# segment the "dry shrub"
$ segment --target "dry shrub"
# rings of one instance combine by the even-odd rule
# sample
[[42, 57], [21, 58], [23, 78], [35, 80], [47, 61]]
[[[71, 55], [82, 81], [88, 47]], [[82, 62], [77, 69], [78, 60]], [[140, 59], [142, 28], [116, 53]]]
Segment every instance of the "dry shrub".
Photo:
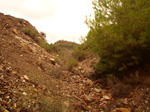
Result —
[[112, 77], [109, 77], [107, 81], [107, 85], [111, 88], [112, 88], [112, 89], [111, 93], [114, 98], [118, 98], [125, 97], [131, 92], [132, 88], [131, 84], [127, 84], [122, 81], [118, 78], [114, 76], [110, 76]]
[[77, 66], [78, 64], [78, 63], [77, 59], [73, 58], [69, 59], [67, 62], [68, 66], [68, 70], [71, 71], [72, 71], [73, 67]]
[[43, 96], [39, 102], [40, 106], [39, 104], [39, 108], [38, 111], [43, 112], [62, 112], [62, 106], [61, 102], [51, 99], [53, 98]]

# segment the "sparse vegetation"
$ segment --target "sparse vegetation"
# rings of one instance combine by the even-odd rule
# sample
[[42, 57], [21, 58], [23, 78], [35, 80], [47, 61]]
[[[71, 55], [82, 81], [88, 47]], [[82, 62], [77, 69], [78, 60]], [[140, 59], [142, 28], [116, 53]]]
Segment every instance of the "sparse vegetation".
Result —
[[25, 27], [25, 29], [24, 27], [22, 31], [25, 32], [23, 33], [29, 36], [34, 39], [36, 39], [37, 35], [37, 32], [27, 27]]
[[62, 106], [61, 102], [59, 102], [50, 98], [50, 97], [43, 96], [40, 101], [40, 109], [38, 109], [38, 111], [43, 112], [62, 112]]
[[74, 67], [72, 66], [77, 66], [78, 61], [74, 56], [72, 59], [72, 50], [77, 46], [79, 45], [74, 42], [72, 42], [61, 40], [58, 41], [53, 44], [50, 44], [51, 52], [54, 56], [54, 57], [58, 64], [63, 65], [62, 68], [62, 69], [67, 70], [69, 69], [70, 70]]
[[73, 68], [74, 67], [78, 65], [78, 63], [77, 59], [76, 59], [72, 57], [73, 58], [68, 59], [67, 63], [68, 65], [68, 69], [70, 72]]
[[73, 49], [77, 44], [73, 42], [63, 41], [65, 40], [60, 40], [54, 43], [55, 44], [50, 44], [51, 50], [52, 53], [57, 54], [62, 54], [60, 53], [66, 49]]
[[40, 32], [41, 35], [45, 37], [46, 37], [46, 33], [42, 32]]
[[35, 37], [35, 39], [39, 45], [45, 49], [46, 51], [50, 53], [52, 50], [52, 49], [48, 43], [46, 43], [41, 39], [37, 37]]
[[50, 75], [58, 79], [62, 79], [61, 78], [63, 75], [62, 71], [58, 69], [54, 68], [50, 71], [52, 72], [48, 75]]
[[[51, 52], [53, 48], [51, 48], [49, 44], [44, 42], [44, 41], [37, 36], [37, 32], [27, 27], [26, 26], [23, 30], [24, 33], [32, 38], [42, 47], [48, 52]], [[47, 35], [46, 34], [42, 32], [41, 34], [43, 35]]]
[[78, 45], [73, 49], [73, 57], [74, 57], [79, 61], [81, 61], [85, 59], [89, 53], [89, 49], [87, 48], [89, 48], [86, 43], [85, 41], [85, 43]]
[[111, 76], [110, 75], [108, 79], [107, 77], [107, 81], [105, 83], [107, 82], [107, 86], [112, 88], [111, 93], [114, 98], [117, 98], [126, 96], [130, 93], [132, 89], [132, 85], [129, 83], [125, 83], [127, 79], [126, 78], [124, 84], [119, 78], [112, 75]]
[[62, 40], [58, 40], [60, 41], [55, 42], [55, 45], [61, 48], [73, 49], [77, 44], [74, 42], [70, 42]]
[[51, 53], [54, 53], [55, 54], [56, 52], [58, 55], [61, 50], [61, 48], [55, 44], [50, 44], [51, 49]]

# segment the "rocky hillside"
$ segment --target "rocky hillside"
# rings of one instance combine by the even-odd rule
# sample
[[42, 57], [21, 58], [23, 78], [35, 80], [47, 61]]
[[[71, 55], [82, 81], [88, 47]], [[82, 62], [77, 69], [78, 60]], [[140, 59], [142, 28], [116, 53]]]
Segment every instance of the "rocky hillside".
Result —
[[[139, 112], [143, 111], [145, 112], [149, 112], [150, 96], [149, 77], [142, 78], [147, 83], [144, 83], [138, 78], [138, 72], [133, 84], [133, 79], [131, 82], [131, 77], [126, 79], [124, 82], [114, 77], [107, 79], [98, 79], [94, 80], [90, 79], [92, 74], [94, 74], [93, 66], [98, 60], [97, 56], [89, 55], [84, 61], [78, 62], [78, 66], [73, 68], [71, 72], [66, 69], [67, 63], [66, 56], [69, 61], [72, 55], [72, 50], [74, 43], [63, 41], [57, 42], [55, 45], [62, 47], [61, 52], [49, 53], [34, 39], [32, 34], [31, 35], [23, 30], [27, 28], [31, 30], [28, 31], [34, 31], [39, 39], [41, 39], [43, 43], [47, 43], [45, 37], [34, 27], [27, 21], [23, 19], [16, 18], [11, 16], [0, 13], [0, 112], [119, 112]], [[50, 48], [55, 48], [56, 46], [49, 45]]]
[[[16, 88], [19, 93], [18, 93], [21, 100], [23, 100], [21, 96], [24, 92], [25, 96], [29, 95], [29, 98], [34, 96], [28, 94], [25, 91], [29, 91], [27, 92], [29, 93], [32, 88], [30, 86], [43, 88], [41, 89], [49, 88], [52, 90], [54, 89], [59, 81], [57, 79], [58, 76], [53, 72], [58, 68], [59, 70], [59, 66], [55, 63], [53, 56], [48, 53], [41, 47], [29, 36], [24, 33], [23, 30], [26, 27], [37, 32], [39, 38], [46, 42], [40, 33], [28, 22], [22, 19], [15, 18], [11, 16], [5, 15], [1, 13], [0, 16], [0, 55], [3, 60], [1, 62], [1, 71], [2, 80], [3, 80], [9, 83], [8, 84], [3, 82], [1, 83], [1, 87], [5, 86], [2, 88], [1, 95], [5, 94], [3, 88], [4, 90], [6, 85], [6, 90], [10, 88]], [[13, 98], [17, 102], [12, 104], [15, 105], [16, 110], [16, 112], [18, 108], [20, 108], [28, 106], [33, 109], [33, 105], [29, 105], [27, 98], [25, 103], [18, 104], [20, 99], [11, 97], [12, 96], [7, 96], [7, 101], [2, 98], [0, 104], [6, 108], [7, 108], [12, 111], [11, 108], [13, 108], [12, 105], [7, 104], [9, 100], [9, 98], [11, 102]], [[23, 77], [25, 76], [28, 80], [27, 84]], [[7, 66], [5, 65], [9, 65], [8, 67], [11, 70], [7, 70]], [[24, 81], [20, 83], [19, 79]], [[12, 74], [16, 75], [16, 79], [13, 75]], [[5, 80], [5, 76], [7, 76], [7, 77]], [[11, 80], [6, 80], [8, 78]], [[24, 89], [26, 87], [28, 90]], [[10, 83], [14, 83], [14, 85], [12, 84]], [[20, 88], [21, 90], [20, 92], [19, 90]], [[33, 99], [36, 100], [36, 98]], [[16, 73], [11, 73], [14, 72]]]

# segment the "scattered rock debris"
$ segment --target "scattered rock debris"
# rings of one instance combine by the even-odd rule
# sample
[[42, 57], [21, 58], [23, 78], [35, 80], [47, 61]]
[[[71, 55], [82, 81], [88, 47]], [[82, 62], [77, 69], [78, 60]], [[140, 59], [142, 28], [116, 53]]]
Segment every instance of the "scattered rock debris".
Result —
[[34, 83], [30, 82], [29, 78], [26, 76], [22, 77], [18, 75], [18, 73], [9, 65], [10, 64], [5, 62], [2, 56], [0, 58], [0, 93], [0, 112], [21, 112], [22, 107], [23, 108], [26, 108], [31, 111], [33, 111], [35, 107], [33, 106], [39, 103], [39, 100], [40, 94], [43, 94], [43, 90], [39, 87], [37, 86], [35, 87]]

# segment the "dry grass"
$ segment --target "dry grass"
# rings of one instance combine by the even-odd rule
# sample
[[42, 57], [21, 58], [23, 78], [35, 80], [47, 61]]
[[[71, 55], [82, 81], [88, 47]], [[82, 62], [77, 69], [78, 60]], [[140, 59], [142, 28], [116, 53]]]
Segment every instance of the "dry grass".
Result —
[[62, 105], [61, 101], [59, 101], [55, 100], [50, 97], [43, 96], [40, 100], [39, 102], [39, 106], [38, 110], [34, 111], [37, 112], [35, 111], [46, 112], [62, 112]]

